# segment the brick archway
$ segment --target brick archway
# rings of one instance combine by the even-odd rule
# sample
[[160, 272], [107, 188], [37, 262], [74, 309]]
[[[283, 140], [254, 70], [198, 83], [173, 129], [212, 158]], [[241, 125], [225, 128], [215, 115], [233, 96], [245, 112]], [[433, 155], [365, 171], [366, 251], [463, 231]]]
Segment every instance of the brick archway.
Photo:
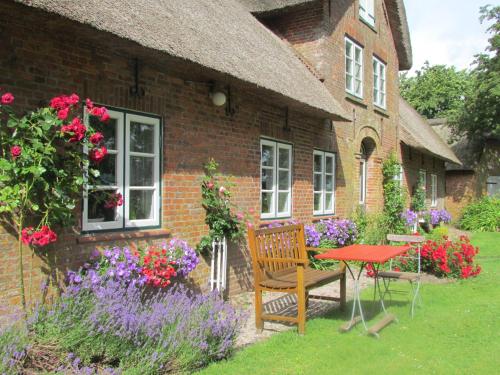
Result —
[[358, 134], [356, 145], [355, 157], [357, 164], [356, 173], [356, 190], [358, 198], [358, 204], [363, 206], [366, 211], [371, 212], [376, 211], [382, 204], [381, 174], [380, 157], [380, 140], [375, 129], [368, 127], [364, 127]]

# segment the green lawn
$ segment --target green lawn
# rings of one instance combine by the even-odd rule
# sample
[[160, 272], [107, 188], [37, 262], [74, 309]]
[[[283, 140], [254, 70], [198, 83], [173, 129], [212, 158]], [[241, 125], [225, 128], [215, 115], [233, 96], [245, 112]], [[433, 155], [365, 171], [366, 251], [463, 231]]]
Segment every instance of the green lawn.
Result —
[[[307, 323], [306, 335], [302, 337], [291, 331], [275, 335], [265, 342], [253, 345], [239, 352], [230, 360], [213, 364], [200, 374], [331, 374], [335, 373], [346, 374], [498, 374], [500, 370], [500, 233], [478, 233], [472, 236], [473, 244], [480, 246], [481, 251], [477, 258], [484, 270], [479, 277], [449, 284], [433, 285], [425, 284], [422, 289], [423, 305], [417, 312], [413, 320], [408, 316], [409, 304], [406, 296], [395, 296], [390, 310], [398, 316], [399, 323], [391, 325], [382, 330], [380, 339], [362, 335], [357, 329], [341, 335], [337, 328], [347, 319], [347, 315], [336, 311], [329, 316], [312, 320]], [[364, 295], [365, 299], [371, 299], [372, 291], [367, 290]]]

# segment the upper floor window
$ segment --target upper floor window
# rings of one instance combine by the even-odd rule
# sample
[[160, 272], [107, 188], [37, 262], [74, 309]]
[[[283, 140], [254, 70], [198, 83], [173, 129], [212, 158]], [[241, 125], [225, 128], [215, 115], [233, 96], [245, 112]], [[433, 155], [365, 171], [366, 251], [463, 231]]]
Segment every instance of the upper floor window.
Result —
[[363, 97], [363, 48], [348, 38], [345, 38], [345, 83], [346, 91], [351, 94], [361, 98]]
[[335, 209], [335, 154], [321, 151], [315, 150], [313, 155], [314, 159], [313, 164], [313, 177], [314, 193], [313, 212], [315, 215], [328, 214], [333, 214]]
[[[85, 115], [85, 121], [91, 124], [98, 131], [103, 133], [108, 154], [104, 160], [98, 165], [99, 175], [97, 185], [86, 185], [83, 204], [82, 230], [89, 231], [119, 229], [156, 226], [160, 225], [160, 121], [158, 117], [128, 113], [127, 111], [109, 110], [110, 119], [108, 123], [102, 124], [93, 116]], [[121, 205], [113, 204], [109, 199], [122, 200]]]
[[386, 65], [380, 60], [374, 56], [373, 59], [373, 103], [378, 106], [385, 109], [386, 107]]
[[359, 15], [361, 19], [373, 27], [375, 26], [375, 0], [359, 0]]
[[431, 206], [433, 207], [437, 206], [437, 175], [433, 174], [431, 174]]
[[291, 216], [291, 193], [292, 153], [292, 146], [289, 144], [263, 139], [261, 141], [261, 218], [272, 218], [287, 217]]

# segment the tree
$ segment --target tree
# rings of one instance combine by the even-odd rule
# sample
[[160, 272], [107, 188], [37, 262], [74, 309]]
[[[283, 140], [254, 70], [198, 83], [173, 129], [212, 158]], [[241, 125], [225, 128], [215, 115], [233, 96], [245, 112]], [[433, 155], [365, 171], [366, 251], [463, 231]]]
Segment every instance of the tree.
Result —
[[471, 92], [471, 79], [470, 74], [465, 70], [457, 70], [454, 66], [438, 65], [431, 66], [428, 61], [424, 65], [420, 70], [416, 70], [416, 75], [410, 77], [407, 73], [403, 73], [400, 77], [400, 86], [401, 96], [409, 102], [420, 114], [429, 119], [444, 117], [451, 121], [455, 120], [462, 112], [465, 98], [469, 96]]
[[472, 90], [466, 98], [464, 108], [456, 122], [452, 123], [455, 135], [466, 135], [469, 139], [480, 141], [486, 137], [500, 137], [500, 58], [499, 54], [500, 48], [500, 6], [486, 6], [481, 8], [480, 12], [481, 14], [480, 18], [481, 22], [488, 21], [494, 21], [492, 25], [488, 28], [488, 32], [493, 34], [489, 40], [489, 45], [486, 49], [487, 53], [482, 53], [476, 56], [475, 67], [472, 72]]

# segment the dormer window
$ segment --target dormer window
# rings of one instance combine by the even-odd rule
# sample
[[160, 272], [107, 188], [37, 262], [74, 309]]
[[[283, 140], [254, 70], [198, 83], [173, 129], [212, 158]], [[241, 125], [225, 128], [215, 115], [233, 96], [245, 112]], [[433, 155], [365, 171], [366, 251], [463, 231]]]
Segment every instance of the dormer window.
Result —
[[375, 0], [359, 0], [359, 14], [360, 18], [368, 24], [373, 27], [375, 26]]

